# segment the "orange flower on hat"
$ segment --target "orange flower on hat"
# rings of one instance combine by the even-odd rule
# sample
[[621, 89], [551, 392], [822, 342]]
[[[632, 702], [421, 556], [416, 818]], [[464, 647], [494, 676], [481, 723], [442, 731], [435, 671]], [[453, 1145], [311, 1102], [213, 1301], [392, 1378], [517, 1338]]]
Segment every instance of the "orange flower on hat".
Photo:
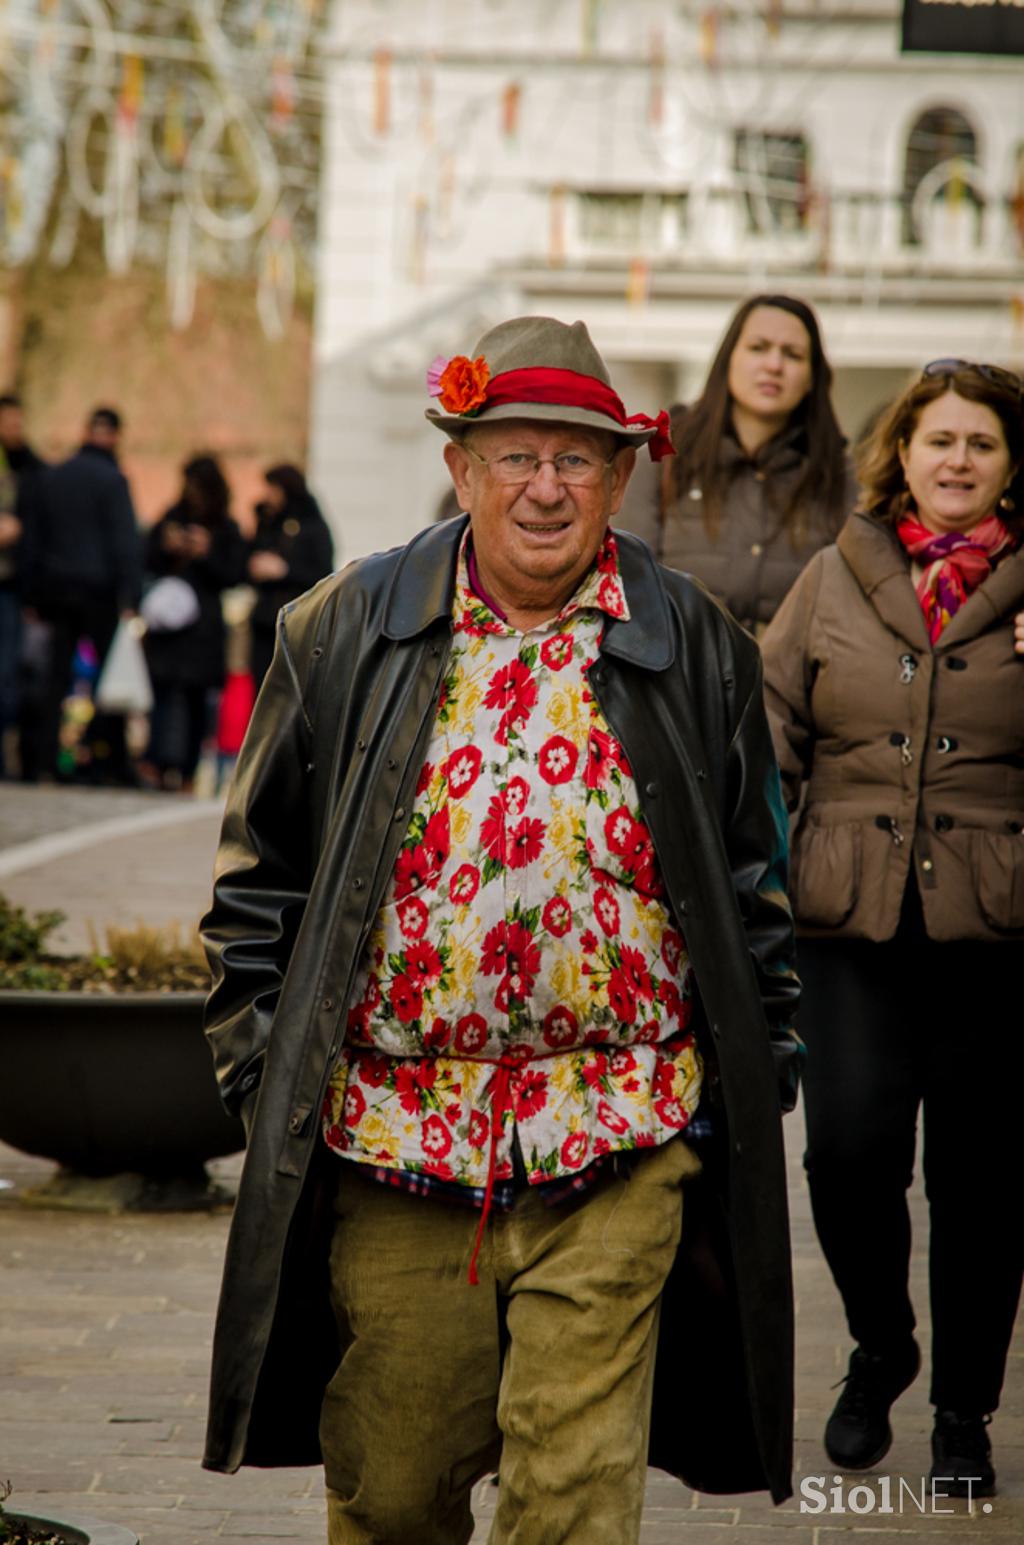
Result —
[[486, 390], [490, 377], [490, 371], [486, 359], [482, 356], [472, 360], [465, 356], [454, 356], [447, 364], [439, 378], [439, 402], [445, 412], [469, 416], [479, 411], [486, 399]]

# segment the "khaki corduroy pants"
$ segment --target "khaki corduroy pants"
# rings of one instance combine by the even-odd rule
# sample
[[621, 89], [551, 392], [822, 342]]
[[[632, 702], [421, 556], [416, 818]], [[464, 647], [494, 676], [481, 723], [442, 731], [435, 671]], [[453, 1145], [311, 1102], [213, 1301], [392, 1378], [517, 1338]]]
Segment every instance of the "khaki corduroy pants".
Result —
[[[328, 1492], [328, 1545], [466, 1545], [474, 1529], [469, 1496], [474, 1482], [500, 1465], [500, 1485], [490, 1545], [630, 1545], [640, 1537], [659, 1299], [681, 1235], [682, 1181], [700, 1169], [693, 1151], [677, 1139], [638, 1157], [627, 1175], [610, 1173], [580, 1198], [549, 1208], [534, 1190], [520, 1196], [513, 1212], [491, 1216], [478, 1265], [480, 1286], [468, 1285], [467, 1272], [479, 1215], [471, 1209], [439, 1199], [415, 1197], [367, 1179], [354, 1164], [342, 1162], [331, 1263], [334, 1303], [347, 1349], [326, 1394], [320, 1427]], [[499, 1331], [499, 1296], [506, 1304], [508, 1344], [503, 1358]]]

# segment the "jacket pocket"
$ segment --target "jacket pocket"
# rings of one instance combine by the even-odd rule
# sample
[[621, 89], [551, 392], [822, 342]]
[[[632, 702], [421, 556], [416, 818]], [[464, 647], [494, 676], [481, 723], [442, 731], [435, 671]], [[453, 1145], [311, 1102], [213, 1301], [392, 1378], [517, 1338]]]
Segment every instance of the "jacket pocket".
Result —
[[1024, 836], [993, 831], [977, 830], [971, 833], [970, 857], [973, 879], [980, 908], [985, 919], [992, 928], [1004, 932], [1024, 931]]
[[805, 825], [797, 838], [794, 889], [794, 911], [798, 922], [820, 927], [838, 927], [848, 919], [855, 907], [860, 887], [862, 832], [860, 823], [851, 822], [834, 825]]

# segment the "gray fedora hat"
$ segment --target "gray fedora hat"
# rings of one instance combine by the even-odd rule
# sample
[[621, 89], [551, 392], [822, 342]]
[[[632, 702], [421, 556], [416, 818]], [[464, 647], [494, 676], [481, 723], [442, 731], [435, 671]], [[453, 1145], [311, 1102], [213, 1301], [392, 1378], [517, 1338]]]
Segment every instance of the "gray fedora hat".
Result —
[[671, 453], [667, 413], [652, 419], [644, 414], [629, 415], [611, 385], [609, 373], [582, 320], [568, 325], [549, 317], [527, 316], [503, 322], [486, 333], [476, 344], [472, 357], [458, 356], [451, 360], [436, 359], [428, 374], [428, 391], [440, 400], [440, 407], [426, 410], [427, 419], [447, 434], [456, 437], [474, 424], [524, 419], [580, 425], [615, 433], [623, 442], [638, 447], [651, 442], [652, 458]]

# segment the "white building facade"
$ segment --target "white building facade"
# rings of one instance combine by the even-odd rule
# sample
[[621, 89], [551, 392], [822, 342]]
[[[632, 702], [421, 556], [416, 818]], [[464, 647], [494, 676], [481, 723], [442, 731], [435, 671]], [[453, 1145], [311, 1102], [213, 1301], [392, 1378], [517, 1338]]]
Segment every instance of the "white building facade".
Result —
[[345, 559], [401, 542], [434, 517], [447, 485], [438, 432], [424, 421], [426, 367], [435, 355], [468, 352], [485, 328], [517, 312], [586, 320], [629, 411], [651, 410], [695, 395], [732, 309], [753, 291], [790, 292], [815, 305], [836, 376], [836, 409], [850, 437], [925, 362], [943, 355], [1024, 365], [1024, 59], [900, 53], [898, 0], [420, 0], [334, 0], [327, 36], [311, 480], [325, 502]]

